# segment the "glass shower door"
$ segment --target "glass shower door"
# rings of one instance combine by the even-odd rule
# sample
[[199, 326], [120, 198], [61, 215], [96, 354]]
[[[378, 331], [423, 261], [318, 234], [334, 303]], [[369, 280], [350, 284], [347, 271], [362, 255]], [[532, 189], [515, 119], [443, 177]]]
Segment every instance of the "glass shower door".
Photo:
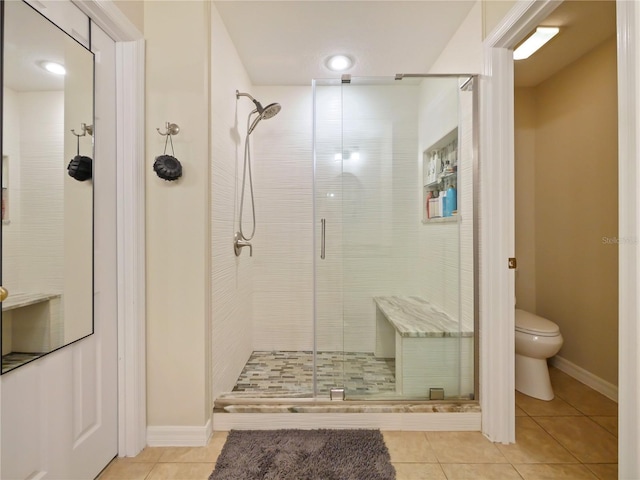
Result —
[[420, 257], [420, 201], [418, 152], [420, 80], [395, 81], [393, 77], [373, 78], [357, 77], [343, 85], [342, 232], [343, 323], [345, 351], [345, 371], [347, 380], [346, 395], [348, 399], [365, 399], [425, 397], [398, 382], [403, 361], [396, 326], [378, 312], [377, 301], [394, 298], [423, 297], [421, 270], [418, 265]]
[[[353, 78], [346, 84], [339, 80], [314, 82], [314, 195], [316, 242], [315, 279], [316, 383], [318, 396], [327, 396], [331, 387], [344, 388], [346, 399], [411, 399], [420, 400], [467, 399], [474, 394], [475, 307], [472, 186], [473, 172], [473, 102], [462, 101], [464, 78], [450, 76], [405, 78]], [[439, 160], [432, 179], [429, 161]]]
[[315, 235], [314, 262], [315, 311], [314, 354], [314, 396], [323, 398], [330, 397], [342, 398], [341, 389], [345, 388], [344, 367], [343, 295], [342, 234], [342, 95], [339, 81], [314, 81], [314, 231]]

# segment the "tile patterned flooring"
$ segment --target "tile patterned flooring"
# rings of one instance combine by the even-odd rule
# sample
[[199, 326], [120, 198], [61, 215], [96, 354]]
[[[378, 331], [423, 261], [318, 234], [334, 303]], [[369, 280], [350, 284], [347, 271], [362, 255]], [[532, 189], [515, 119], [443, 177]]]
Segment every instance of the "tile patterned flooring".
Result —
[[[309, 351], [275, 351], [271, 352], [255, 351], [248, 360], [232, 392], [224, 394], [221, 397], [267, 397], [283, 398], [308, 397], [313, 396], [313, 353]], [[372, 353], [332, 352], [318, 352], [317, 360], [318, 396], [329, 396], [329, 392], [332, 387], [343, 385], [349, 394], [382, 394], [395, 392], [395, 359], [376, 358]]]
[[[397, 480], [455, 480], [459, 479], [490, 480], [510, 479], [517, 480], [562, 479], [588, 480], [593, 479], [608, 480], [617, 478], [617, 404], [556, 369], [550, 368], [556, 398], [549, 402], [539, 401], [516, 392], [516, 443], [511, 445], [493, 444], [478, 432], [397, 432], [384, 431], [383, 435], [397, 473]], [[135, 458], [120, 458], [113, 461], [98, 480], [206, 480], [212, 471], [226, 438], [226, 432], [215, 432], [207, 446], [196, 448], [148, 447]]]

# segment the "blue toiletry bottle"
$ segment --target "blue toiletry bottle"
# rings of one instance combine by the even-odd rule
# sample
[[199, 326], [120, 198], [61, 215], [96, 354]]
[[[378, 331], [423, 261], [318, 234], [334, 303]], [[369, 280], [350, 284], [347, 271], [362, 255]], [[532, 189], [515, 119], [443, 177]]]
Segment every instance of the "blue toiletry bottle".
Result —
[[448, 216], [452, 216], [453, 212], [457, 210], [457, 192], [455, 186], [451, 185], [447, 190], [446, 198], [447, 200], [447, 210]]
[[449, 203], [447, 199], [447, 193], [445, 190], [441, 190], [443, 191], [440, 191], [440, 195], [442, 198], [442, 202], [440, 205], [441, 209], [440, 212], [440, 216], [442, 217], [446, 217], [447, 215], [447, 205], [449, 205]]

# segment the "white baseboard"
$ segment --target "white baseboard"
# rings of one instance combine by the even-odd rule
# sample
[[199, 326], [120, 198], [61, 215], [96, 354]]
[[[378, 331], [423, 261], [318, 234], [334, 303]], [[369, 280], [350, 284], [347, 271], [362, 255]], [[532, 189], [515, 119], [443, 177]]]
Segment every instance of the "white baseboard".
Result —
[[195, 447], [207, 445], [212, 433], [212, 422], [210, 418], [205, 425], [201, 427], [189, 426], [151, 426], [147, 427], [147, 445], [152, 447], [161, 446], [190, 446]]
[[550, 364], [555, 367], [584, 384], [609, 398], [617, 403], [618, 401], [618, 387], [600, 378], [588, 371], [565, 359], [559, 356], [555, 356], [550, 360]]
[[381, 430], [414, 431], [481, 431], [481, 412], [429, 413], [227, 413], [213, 413], [213, 427], [215, 431], [227, 431], [233, 429], [277, 429], [290, 428], [305, 429], [328, 428], [377, 428]]

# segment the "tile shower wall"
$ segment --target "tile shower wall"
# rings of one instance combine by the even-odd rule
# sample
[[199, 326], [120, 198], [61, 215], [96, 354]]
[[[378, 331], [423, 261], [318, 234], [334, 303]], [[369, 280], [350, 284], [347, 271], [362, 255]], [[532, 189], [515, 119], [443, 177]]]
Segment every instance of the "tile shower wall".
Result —
[[[2, 264], [3, 283], [10, 293], [24, 292], [41, 293], [63, 293], [63, 257], [55, 252], [62, 252], [64, 232], [63, 227], [63, 193], [64, 171], [60, 163], [52, 160], [64, 158], [63, 152], [64, 92], [17, 92], [5, 87], [4, 92], [4, 119], [3, 154], [8, 162], [6, 185], [8, 189], [7, 221], [2, 226], [3, 255]], [[10, 314], [3, 323], [3, 354], [12, 351], [11, 337], [12, 323]], [[56, 322], [53, 333], [60, 340], [64, 334], [63, 324]]]
[[[344, 305], [344, 281], [342, 217], [342, 208], [343, 192], [342, 186], [343, 174], [343, 165], [340, 159], [342, 155], [342, 119], [343, 103], [341, 90], [333, 86], [316, 86], [315, 112], [316, 152], [316, 212], [315, 217], [317, 222], [324, 218], [328, 222], [326, 234], [326, 257], [317, 261], [319, 253], [318, 249], [321, 245], [321, 227], [316, 227], [315, 237], [316, 249], [314, 253], [316, 260], [316, 282], [317, 298], [316, 305], [317, 327], [317, 347], [322, 351], [338, 351], [344, 349], [344, 329], [343, 325]], [[344, 175], [345, 182], [354, 179], [348, 175]], [[348, 162], [351, 155], [344, 152]]]
[[[420, 191], [416, 186], [418, 175], [418, 132], [419, 86], [393, 84], [382, 86], [350, 86], [344, 90], [344, 140], [342, 230], [342, 253], [344, 292], [344, 347], [346, 351], [373, 351], [375, 347], [375, 307], [372, 297], [383, 295], [420, 295], [422, 288], [419, 279], [423, 266], [415, 264], [419, 257]], [[359, 159], [352, 156], [359, 150]]]
[[430, 78], [422, 83], [420, 117], [420, 151], [425, 150], [453, 129], [458, 127], [460, 160], [457, 180], [459, 223], [435, 223], [423, 225], [420, 231], [421, 261], [428, 267], [422, 270], [423, 295], [431, 302], [437, 305], [454, 318], [462, 318], [465, 323], [473, 324], [474, 305], [473, 264], [473, 160], [472, 131], [473, 125], [472, 92], [463, 92], [459, 98], [459, 80], [455, 78]]
[[[439, 94], [449, 117], [435, 117], [435, 127], [455, 127], [458, 121], [457, 80], [451, 79], [448, 91], [429, 95], [424, 86], [392, 87], [349, 87], [344, 96], [345, 108], [344, 136], [345, 150], [359, 149], [360, 160], [334, 161], [342, 145], [340, 87], [322, 87], [317, 90], [317, 103], [323, 107], [317, 120], [323, 133], [318, 133], [318, 162], [326, 161], [317, 171], [320, 180], [317, 218], [327, 216], [327, 257], [317, 265], [324, 270], [318, 280], [318, 349], [323, 350], [373, 351], [375, 339], [375, 309], [372, 299], [373, 295], [416, 295], [428, 298], [458, 318], [459, 258], [464, 256], [467, 274], [461, 274], [467, 292], [466, 319], [473, 311], [471, 240], [472, 223], [421, 225], [421, 190], [420, 152], [441, 135], [437, 131], [428, 139], [426, 130], [433, 127], [433, 101]], [[264, 104], [279, 102], [283, 108], [276, 117], [261, 122], [250, 138], [256, 200], [257, 227], [251, 264], [253, 279], [251, 288], [245, 292], [251, 299], [252, 349], [258, 351], [291, 351], [310, 350], [313, 346], [313, 255], [319, 256], [319, 227], [314, 250], [312, 135], [312, 87], [288, 86], [273, 87], [253, 86], [252, 94]], [[341, 186], [342, 180], [351, 193], [359, 190], [350, 206], [338, 208], [340, 198], [326, 196], [332, 192], [348, 194]], [[461, 208], [470, 211], [471, 189], [460, 193]], [[246, 112], [238, 113], [238, 129], [242, 135], [246, 127]], [[238, 176], [241, 176], [242, 151], [238, 151]], [[459, 228], [465, 252], [458, 253]], [[460, 175], [467, 179], [471, 166], [466, 165]], [[224, 241], [220, 238], [222, 254], [226, 254]], [[214, 213], [214, 235], [218, 219]], [[395, 112], [396, 118], [389, 118], [388, 112]], [[249, 260], [245, 252], [239, 261]], [[222, 181], [214, 174], [214, 182]]]
[[3, 225], [4, 254], [3, 273], [6, 287], [11, 291], [24, 291], [44, 293], [61, 293], [63, 286], [63, 258], [59, 255], [51, 255], [51, 252], [62, 252], [63, 243], [62, 214], [64, 169], [50, 159], [63, 159], [64, 92], [24, 92], [8, 96], [16, 101], [10, 103], [16, 109], [15, 118], [18, 124], [6, 126], [14, 130], [20, 145], [14, 144], [9, 150], [10, 224]]
[[252, 85], [214, 4], [211, 4], [212, 13], [211, 44], [211, 104], [216, 106], [211, 111], [211, 240], [212, 330], [213, 398], [217, 397], [221, 392], [230, 391], [253, 350], [252, 339], [253, 295], [255, 271], [258, 250], [254, 248], [254, 256], [250, 257], [245, 248], [239, 258], [234, 255], [233, 238], [237, 229], [244, 137], [246, 130], [246, 118], [253, 106], [245, 97], [236, 101], [235, 90], [252, 93]]
[[21, 178], [20, 171], [21, 159], [20, 144], [20, 123], [19, 96], [18, 92], [5, 87], [3, 98], [3, 155], [8, 163], [8, 167], [5, 171], [10, 179], [5, 179], [5, 184], [10, 185], [9, 196], [10, 206], [6, 214], [11, 218], [3, 224], [2, 234], [3, 255], [2, 270], [4, 286], [11, 292], [21, 290], [19, 262], [20, 231], [21, 227], [20, 216]]
[[472, 91], [463, 91], [460, 95], [460, 140], [459, 145], [461, 159], [458, 190], [460, 195], [459, 204], [460, 217], [459, 246], [460, 264], [459, 268], [460, 280], [460, 314], [464, 323], [468, 325], [474, 325], [475, 310], [474, 248], [474, 225], [477, 220], [473, 214], [474, 206], [474, 187], [473, 178], [474, 164], [473, 157], [474, 153], [473, 138], [474, 123], [475, 119], [473, 109], [474, 101]]
[[254, 350], [311, 350], [313, 346], [313, 223], [312, 104], [311, 86], [285, 87], [263, 87], [254, 88], [254, 94], [264, 105], [275, 102], [281, 103], [282, 109], [277, 116], [261, 122], [252, 135], [252, 160], [256, 201], [257, 226], [254, 241], [254, 281], [253, 316]]
[[[352, 87], [345, 90], [345, 150], [359, 149], [360, 160], [334, 161], [342, 142], [339, 118], [318, 118], [318, 122], [331, 130], [328, 136], [319, 138], [323, 143], [322, 153], [329, 166], [323, 166], [323, 187], [328, 191], [345, 183], [336, 193], [345, 195], [343, 209], [318, 204], [318, 210], [327, 213], [327, 258], [322, 266], [328, 273], [318, 279], [319, 290], [318, 303], [331, 308], [320, 308], [318, 323], [318, 349], [326, 350], [373, 351], [375, 339], [375, 308], [371, 297], [377, 295], [418, 295], [421, 291], [417, 267], [419, 227], [418, 151], [417, 147], [418, 87]], [[313, 252], [312, 192], [313, 188], [312, 145], [312, 100], [310, 87], [262, 87], [257, 89], [263, 102], [281, 102], [283, 109], [278, 116], [261, 124], [256, 130], [253, 151], [258, 222], [254, 252], [256, 259], [253, 312], [254, 318], [254, 350], [307, 350], [313, 345], [313, 255], [319, 255], [319, 244]], [[318, 89], [318, 103], [329, 107], [321, 115], [340, 115], [341, 108], [329, 108], [340, 96], [340, 87]], [[338, 203], [339, 198], [325, 195], [322, 201]]]

